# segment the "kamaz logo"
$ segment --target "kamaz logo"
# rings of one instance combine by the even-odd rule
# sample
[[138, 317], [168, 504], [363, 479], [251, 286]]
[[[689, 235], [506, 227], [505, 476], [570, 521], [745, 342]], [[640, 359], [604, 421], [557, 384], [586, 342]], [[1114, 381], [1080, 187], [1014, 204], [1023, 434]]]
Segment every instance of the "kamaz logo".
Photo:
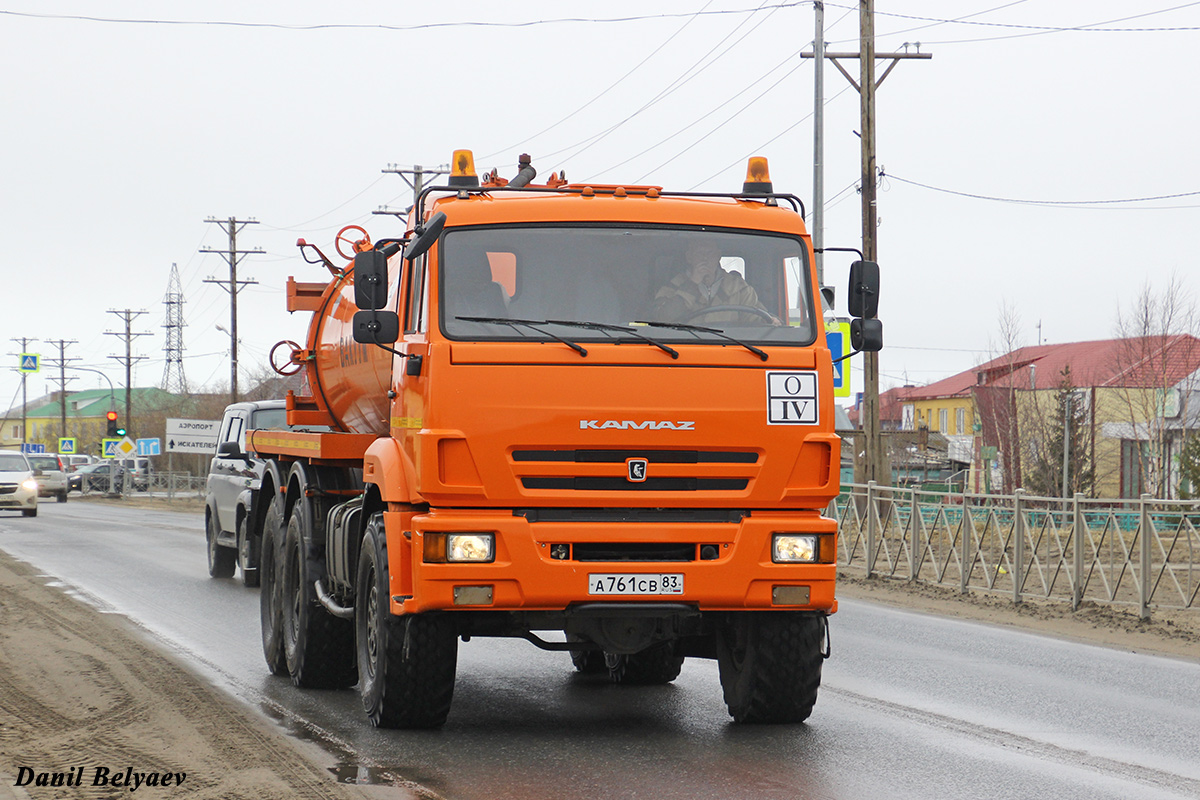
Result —
[[579, 420], [580, 430], [600, 430], [607, 429], [630, 430], [683, 430], [690, 431], [695, 430], [695, 421], [657, 421], [651, 420], [641, 421], [621, 420], [607, 420], [602, 422], [598, 420]]

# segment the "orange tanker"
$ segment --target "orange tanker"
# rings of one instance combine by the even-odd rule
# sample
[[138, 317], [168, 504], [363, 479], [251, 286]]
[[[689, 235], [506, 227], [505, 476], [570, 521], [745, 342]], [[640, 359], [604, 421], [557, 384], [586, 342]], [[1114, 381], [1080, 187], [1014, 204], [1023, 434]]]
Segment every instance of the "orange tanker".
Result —
[[[716, 658], [728, 710], [738, 722], [792, 722], [807, 719], [815, 702], [835, 599], [836, 524], [820, 513], [839, 490], [839, 438], [835, 435], [831, 357], [823, 333], [810, 244], [798, 198], [773, 192], [763, 159], [753, 160], [742, 192], [724, 195], [670, 192], [654, 186], [572, 185], [557, 175], [537, 186], [527, 160], [511, 184], [491, 174], [481, 185], [466, 151], [458, 152], [448, 184], [423, 189], [401, 239], [354, 240], [353, 262], [342, 269], [320, 255], [333, 278], [325, 284], [289, 281], [288, 309], [313, 313], [307, 341], [292, 348], [288, 369], [305, 369], [309, 393], [288, 396], [288, 423], [321, 428], [313, 432], [254, 431], [246, 444], [269, 464], [254, 506], [254, 529], [260, 533], [263, 641], [268, 666], [301, 686], [359, 686], [367, 716], [376, 726], [440, 726], [451, 709], [458, 639], [479, 636], [521, 637], [546, 650], [568, 651], [579, 670], [606, 673], [619, 684], [673, 681], [686, 657]], [[851, 274], [855, 349], [879, 349], [883, 333], [874, 313], [879, 280], [873, 263], [856, 262]]]

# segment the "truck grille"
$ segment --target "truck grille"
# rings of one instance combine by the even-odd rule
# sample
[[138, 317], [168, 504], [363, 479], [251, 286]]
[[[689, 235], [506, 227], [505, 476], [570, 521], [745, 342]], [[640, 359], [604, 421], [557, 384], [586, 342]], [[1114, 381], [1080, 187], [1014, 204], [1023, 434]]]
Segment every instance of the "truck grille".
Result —
[[546, 462], [601, 463], [622, 463], [631, 458], [645, 458], [649, 463], [682, 464], [730, 463], [741, 464], [753, 464], [758, 462], [758, 454], [754, 452], [732, 451], [658, 450], [567, 450], [548, 449], [544, 450], [517, 450], [512, 453], [513, 460], [519, 462], [541, 461]]
[[745, 489], [748, 484], [748, 478], [650, 478], [640, 482], [632, 482], [624, 477], [578, 476], [568, 477], [522, 477], [522, 485], [528, 489], [540, 489], [586, 491], [657, 491], [680, 492], [715, 491], [740, 491]]
[[693, 543], [616, 543], [576, 543], [571, 546], [571, 560], [586, 562], [620, 562], [625, 561], [648, 562], [690, 562], [696, 560], [697, 545]]
[[[588, 492], [743, 492], [759, 467], [760, 453], [749, 451], [624, 449], [520, 449], [512, 452], [511, 460], [524, 489]], [[625, 467], [629, 460], [644, 460], [649, 468], [645, 480], [632, 480]]]

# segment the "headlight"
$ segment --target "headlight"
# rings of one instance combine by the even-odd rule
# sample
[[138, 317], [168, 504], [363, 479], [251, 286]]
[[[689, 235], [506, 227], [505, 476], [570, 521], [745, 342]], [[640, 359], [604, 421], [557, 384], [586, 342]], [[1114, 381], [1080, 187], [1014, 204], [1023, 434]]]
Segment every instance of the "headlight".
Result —
[[451, 562], [491, 562], [494, 558], [494, 536], [489, 533], [466, 533], [464, 534], [448, 534], [447, 539], [447, 560]]
[[785, 533], [773, 535], [772, 560], [777, 563], [816, 563], [819, 556], [819, 536], [815, 534], [795, 534]]
[[495, 560], [495, 542], [494, 533], [472, 532], [470, 533], [425, 533], [424, 538], [424, 562], [429, 563], [489, 563]]
[[31, 491], [37, 491], [39, 487], [37, 481], [33, 478], [29, 478], [21, 483], [21, 486], [25, 489]]

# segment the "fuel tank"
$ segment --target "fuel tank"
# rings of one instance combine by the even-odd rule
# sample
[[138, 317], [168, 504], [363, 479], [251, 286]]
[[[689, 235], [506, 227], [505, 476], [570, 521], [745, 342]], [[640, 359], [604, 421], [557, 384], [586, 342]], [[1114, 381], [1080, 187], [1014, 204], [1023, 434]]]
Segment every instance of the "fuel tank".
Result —
[[[378, 346], [354, 342], [352, 319], [358, 309], [354, 301], [353, 268], [349, 266], [344, 273], [330, 282], [314, 307], [306, 345], [310, 357], [306, 365], [309, 385], [314, 401], [328, 413], [338, 429], [349, 432], [384, 435], [388, 433], [392, 354]], [[390, 293], [394, 302], [394, 281]]]

